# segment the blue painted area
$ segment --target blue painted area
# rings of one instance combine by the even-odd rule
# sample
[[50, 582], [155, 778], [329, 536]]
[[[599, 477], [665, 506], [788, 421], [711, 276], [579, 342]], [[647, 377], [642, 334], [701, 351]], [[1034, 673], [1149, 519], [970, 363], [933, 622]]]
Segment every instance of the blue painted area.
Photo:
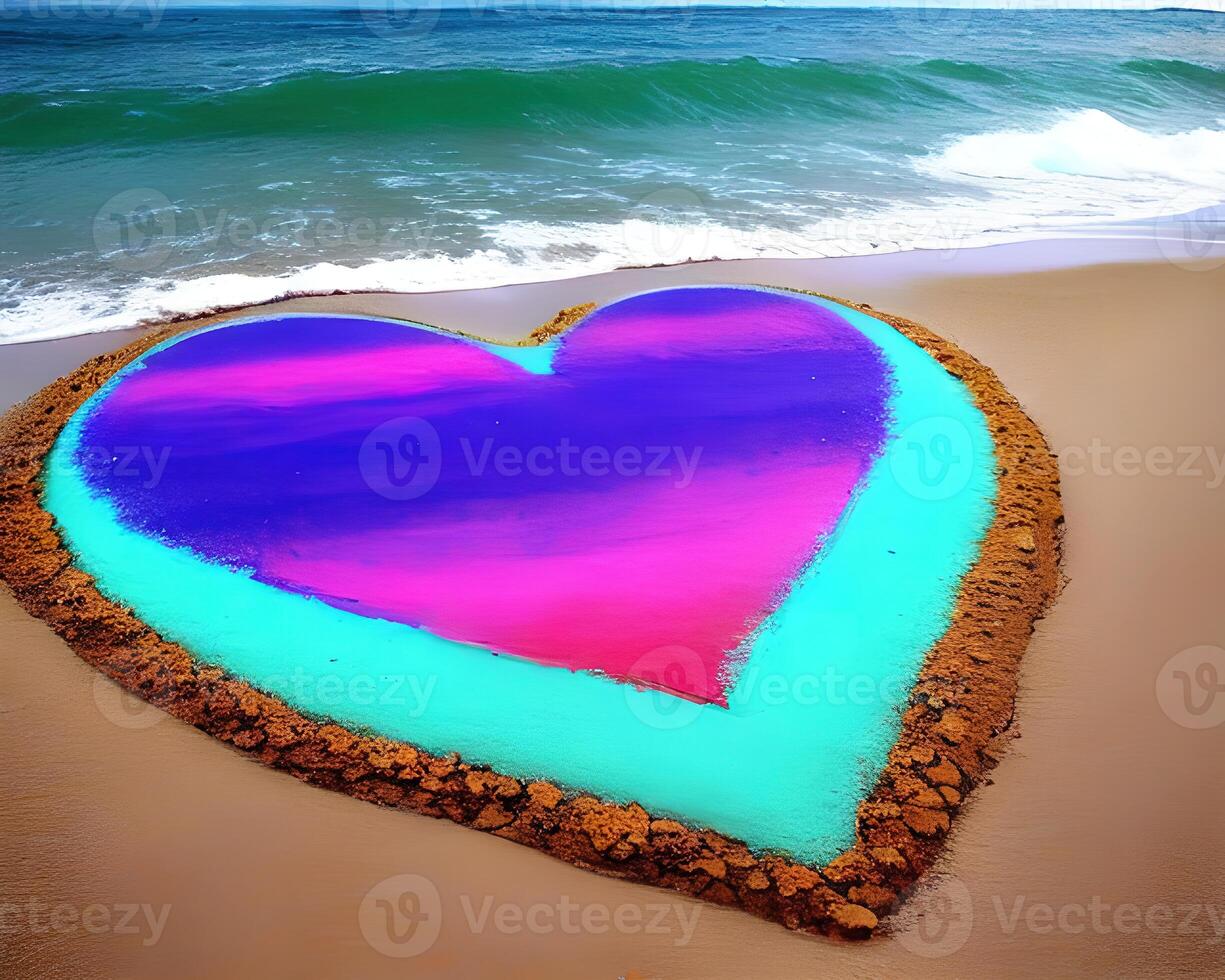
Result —
[[305, 712], [493, 767], [523, 778], [544, 778], [739, 837], [755, 848], [783, 851], [810, 863], [826, 862], [853, 843], [855, 810], [883, 767], [924, 654], [946, 629], [960, 582], [991, 519], [995, 487], [993, 450], [985, 421], [964, 387], [919, 348], [881, 321], [826, 301], [814, 300], [844, 316], [883, 350], [895, 377], [891, 443], [818, 561], [807, 570], [753, 642], [727, 708], [697, 705], [593, 675], [541, 666], [453, 643], [407, 626], [360, 617], [252, 580], [122, 528], [109, 504], [92, 496], [72, 463], [83, 420], [115, 382], [113, 378], [68, 422], [47, 461], [45, 502], [74, 553], [105, 594], [134, 608], [144, 621], [206, 662], [221, 666]]
[[559, 340], [553, 340], [541, 345], [524, 347], [482, 342], [475, 342], [481, 349], [518, 365], [530, 374], [541, 375], [549, 375], [554, 373], [553, 360], [560, 347]]

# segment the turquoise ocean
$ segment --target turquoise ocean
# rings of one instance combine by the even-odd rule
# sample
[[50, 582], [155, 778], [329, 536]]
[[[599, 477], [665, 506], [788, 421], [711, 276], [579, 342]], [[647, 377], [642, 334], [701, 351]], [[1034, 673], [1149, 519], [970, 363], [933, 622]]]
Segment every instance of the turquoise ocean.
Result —
[[1225, 202], [1225, 16], [1199, 12], [723, 8], [698, 6], [613, 8], [365, 3], [350, 9], [185, 8], [141, 0], [109, 7], [32, 5], [0, 8], [0, 230], [0, 343], [67, 335], [296, 294], [337, 290], [457, 288], [563, 277], [621, 267], [716, 257], [815, 256], [958, 246], [1069, 234], [1071, 230], [1191, 211]]

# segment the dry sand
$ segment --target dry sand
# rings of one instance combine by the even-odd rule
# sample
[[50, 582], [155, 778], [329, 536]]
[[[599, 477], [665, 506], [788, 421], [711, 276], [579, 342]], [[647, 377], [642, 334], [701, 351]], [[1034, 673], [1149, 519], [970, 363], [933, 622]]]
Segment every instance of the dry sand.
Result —
[[[1022, 670], [1016, 742], [955, 826], [937, 893], [909, 905], [927, 913], [897, 936], [856, 945], [805, 937], [739, 913], [582, 872], [527, 849], [440, 821], [389, 811], [310, 787], [244, 759], [212, 739], [122, 695], [3, 594], [0, 602], [0, 975], [17, 977], [314, 976], [756, 976], [1225, 974], [1225, 832], [1220, 822], [1225, 724], [1197, 730], [1182, 724], [1225, 716], [1225, 697], [1199, 718], [1179, 710], [1166, 662], [1187, 647], [1225, 644], [1225, 611], [1217, 593], [1225, 576], [1225, 488], [1210, 462], [1225, 452], [1224, 327], [1225, 268], [1152, 262], [1041, 270], [1076, 256], [1137, 258], [1117, 242], [811, 261], [716, 263], [628, 272], [557, 284], [416, 297], [366, 296], [293, 301], [292, 307], [395, 313], [481, 333], [515, 337], [571, 303], [682, 282], [760, 281], [840, 294], [918, 320], [992, 366], [1072, 465], [1064, 473], [1066, 590], [1034, 638]], [[411, 958], [387, 958], [362, 936], [361, 898], [379, 881], [396, 874], [424, 875], [440, 892], [441, 934], [428, 950]], [[123, 337], [115, 335], [0, 349], [0, 384], [13, 401]], [[1167, 476], [1163, 455], [1136, 476], [1129, 448], [1169, 447], [1187, 473]], [[170, 907], [161, 934], [125, 905]], [[1099, 449], [1083, 465], [1074, 447]], [[44, 907], [66, 906], [52, 924]], [[1200, 447], [1194, 464], [1180, 447]]]

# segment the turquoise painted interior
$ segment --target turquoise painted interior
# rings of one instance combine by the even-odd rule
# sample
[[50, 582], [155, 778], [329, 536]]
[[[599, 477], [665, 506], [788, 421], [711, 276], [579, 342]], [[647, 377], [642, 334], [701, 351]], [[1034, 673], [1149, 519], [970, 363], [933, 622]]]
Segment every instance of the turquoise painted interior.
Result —
[[[833, 536], [752, 642], [727, 707], [697, 704], [593, 675], [538, 665], [448, 641], [408, 626], [358, 616], [259, 582], [127, 530], [119, 524], [109, 503], [92, 495], [72, 463], [82, 420], [118, 379], [101, 388], [67, 423], [47, 460], [44, 501], [77, 559], [106, 595], [131, 607], [160, 634], [309, 714], [493, 767], [524, 779], [544, 778], [618, 802], [637, 801], [654, 815], [669, 815], [814, 864], [831, 859], [854, 842], [855, 810], [881, 771], [925, 653], [946, 629], [960, 582], [992, 517], [995, 484], [993, 448], [985, 421], [964, 386], [913, 343], [879, 320], [830, 302], [811, 299], [845, 317], [882, 349], [895, 376], [890, 444]], [[934, 425], [957, 434], [963, 478], [955, 493], [931, 494], [912, 478], [916, 439]], [[548, 354], [520, 362], [527, 371], [548, 372]]]

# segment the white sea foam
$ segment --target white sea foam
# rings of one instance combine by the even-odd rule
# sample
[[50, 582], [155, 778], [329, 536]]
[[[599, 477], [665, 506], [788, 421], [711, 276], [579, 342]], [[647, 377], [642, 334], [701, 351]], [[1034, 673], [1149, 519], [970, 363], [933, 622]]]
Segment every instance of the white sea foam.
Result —
[[1038, 132], [1004, 131], [967, 136], [912, 163], [946, 189], [927, 206], [895, 206], [857, 215], [804, 222], [783, 210], [775, 222], [761, 219], [661, 221], [655, 211], [633, 211], [622, 222], [498, 222], [490, 211], [485, 232], [493, 246], [458, 256], [432, 254], [372, 261], [355, 267], [321, 262], [272, 276], [240, 273], [152, 276], [132, 285], [76, 283], [31, 290], [12, 281], [0, 284], [0, 343], [40, 339], [121, 328], [168, 317], [204, 313], [296, 295], [349, 291], [418, 291], [467, 288], [566, 278], [628, 266], [678, 263], [686, 260], [854, 255], [924, 248], [945, 250], [1060, 235], [1087, 224], [1179, 214], [1225, 202], [1225, 132], [1202, 129], [1174, 134], [1145, 134], [1098, 110], [1086, 110], [1065, 116]]
[[1132, 128], [1102, 110], [1088, 109], [1066, 115], [1048, 128], [1037, 132], [1013, 130], [965, 136], [926, 162], [929, 170], [936, 173], [983, 178], [1006, 178], [1039, 180], [1071, 176], [1108, 179], [1155, 178], [1220, 190], [1225, 189], [1225, 131], [1203, 129], [1171, 134], [1151, 134]]

